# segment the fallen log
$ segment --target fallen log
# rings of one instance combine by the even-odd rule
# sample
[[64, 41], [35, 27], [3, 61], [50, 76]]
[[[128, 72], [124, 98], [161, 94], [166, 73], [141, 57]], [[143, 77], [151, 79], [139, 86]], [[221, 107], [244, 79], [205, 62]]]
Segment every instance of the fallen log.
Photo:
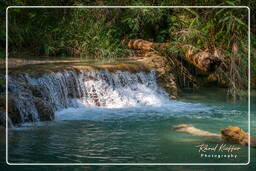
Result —
[[[230, 143], [239, 144], [244, 146], [248, 146], [250, 144], [251, 147], [256, 148], [256, 138], [255, 138], [251, 136], [240, 128], [236, 126], [230, 126], [226, 128], [224, 128], [220, 130], [221, 134], [212, 133], [210, 132], [199, 129], [191, 125], [187, 124], [181, 124], [174, 127], [174, 129], [178, 132], [183, 132], [198, 136], [209, 137], [216, 137], [221, 139], [222, 141]], [[249, 142], [249, 138], [250, 136], [250, 140]]]
[[[185, 54], [186, 55], [182, 56], [185, 60], [197, 68], [201, 71], [208, 74], [213, 72], [218, 68], [221, 63], [220, 59], [216, 53], [210, 53], [209, 51], [205, 50], [206, 51], [201, 50], [198, 52], [193, 52], [195, 51], [195, 47], [191, 45], [173, 45], [175, 46], [182, 49]], [[168, 43], [155, 43], [148, 41], [140, 39], [133, 39], [128, 42], [128, 47], [131, 49], [142, 50], [147, 51], [163, 49], [171, 45]]]
[[177, 132], [184, 132], [189, 133], [193, 135], [207, 137], [214, 137], [221, 138], [221, 135], [214, 133], [213, 133], [199, 129], [194, 127], [194, 126], [186, 124], [181, 124], [179, 125], [178, 125], [174, 127]]
[[152, 42], [140, 39], [132, 39], [134, 40], [130, 40], [128, 43], [128, 47], [131, 49], [143, 50], [148, 51], [152, 50], [152, 48], [154, 45], [154, 43]]
[[202, 71], [207, 73], [211, 73], [213, 72], [220, 66], [221, 62], [220, 58], [215, 54], [211, 53], [208, 51], [204, 51], [200, 50], [199, 52], [195, 53], [193, 52], [195, 48], [191, 45], [181, 45], [180, 47], [182, 48], [185, 53], [184, 59], [195, 66], [196, 67]]

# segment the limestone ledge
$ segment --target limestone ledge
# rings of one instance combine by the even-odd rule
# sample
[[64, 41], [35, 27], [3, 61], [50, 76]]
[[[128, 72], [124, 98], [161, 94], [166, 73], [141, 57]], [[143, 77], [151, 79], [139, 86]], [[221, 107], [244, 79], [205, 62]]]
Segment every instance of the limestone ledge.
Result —
[[[25, 73], [35, 77], [39, 77], [46, 73], [63, 72], [61, 71], [75, 70], [78, 72], [82, 70], [90, 71], [95, 70], [107, 70], [111, 72], [122, 71], [126, 71], [134, 73], [140, 71], [148, 72], [152, 70], [156, 71], [158, 84], [168, 92], [171, 98], [177, 98], [177, 88], [174, 75], [169, 71], [171, 70], [170, 66], [165, 59], [160, 56], [152, 55], [154, 56], [146, 56], [142, 58], [133, 59], [134, 62], [119, 63], [107, 64], [102, 64], [96, 65], [81, 63], [65, 63], [43, 64], [36, 64], [20, 66], [15, 68], [10, 68], [8, 72], [9, 75], [17, 75]], [[47, 99], [44, 99], [42, 95], [37, 92], [42, 92], [42, 87], [38, 86], [30, 85], [23, 85], [24, 91], [29, 90], [33, 95], [33, 102], [39, 110], [40, 112], [38, 113], [41, 121], [46, 121], [54, 119], [54, 113], [49, 106]], [[8, 105], [9, 117], [10, 121], [15, 125], [21, 123], [21, 118], [19, 114], [18, 110], [14, 102], [17, 97], [13, 93], [9, 93]], [[5, 84], [0, 85], [0, 125], [5, 126]], [[32, 120], [32, 118], [28, 118], [28, 121]], [[0, 76], [5, 77], [2, 73]]]
[[[44, 64], [36, 64], [20, 66], [15, 68], [10, 68], [8, 72], [9, 75], [16, 74], [27, 73], [37, 77], [39, 77], [44, 74], [47, 73], [59, 72], [63, 71], [72, 70], [85, 70], [89, 71], [96, 70], [107, 70], [111, 72], [114, 72], [119, 70], [124, 71], [134, 72], [143, 71], [147, 72], [151, 69], [142, 64], [137, 62], [133, 62], [135, 63], [125, 63], [101, 64], [97, 65], [82, 63], [64, 63]], [[5, 71], [1, 72], [4, 73], [4, 72]]]

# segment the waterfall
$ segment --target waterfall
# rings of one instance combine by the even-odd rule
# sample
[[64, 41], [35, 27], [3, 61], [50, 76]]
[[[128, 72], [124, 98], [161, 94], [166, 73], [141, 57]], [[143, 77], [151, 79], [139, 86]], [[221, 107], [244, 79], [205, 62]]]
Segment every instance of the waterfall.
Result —
[[93, 107], [118, 108], [136, 106], [158, 106], [168, 102], [169, 98], [167, 93], [157, 85], [155, 72], [153, 71], [146, 72], [140, 71], [133, 73], [125, 71], [121, 71], [111, 72], [107, 70], [93, 70], [89, 71], [83, 70], [66, 70], [66, 71], [47, 73], [39, 77], [35, 77], [29, 74], [9, 75], [9, 104], [11, 100], [15, 103], [11, 106], [15, 106], [15, 111], [19, 113], [19, 119], [21, 123], [28, 122], [36, 122], [42, 120], [50, 120], [55, 117], [50, 114], [70, 107], [75, 108], [82, 107]]

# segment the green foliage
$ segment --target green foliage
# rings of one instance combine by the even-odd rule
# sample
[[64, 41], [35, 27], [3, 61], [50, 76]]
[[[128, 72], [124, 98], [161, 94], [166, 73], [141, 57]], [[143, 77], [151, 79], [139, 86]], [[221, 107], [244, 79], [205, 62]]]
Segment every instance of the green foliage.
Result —
[[[161, 8], [145, 8], [111, 9], [107, 8], [95, 9], [83, 9], [9, 9], [9, 52], [10, 56], [21, 57], [22, 54], [33, 57], [43, 56], [60, 57], [80, 57], [81, 59], [92, 58], [103, 60], [129, 56], [129, 51], [121, 44], [124, 39], [140, 38], [156, 42], [170, 42], [173, 44], [190, 44], [199, 49], [206, 50], [212, 50], [216, 49], [223, 54], [225, 60], [233, 60], [239, 58], [239, 66], [232, 70], [238, 70], [239, 75], [242, 75], [242, 79], [247, 79], [248, 49], [247, 16], [247, 8], [219, 8], [215, 9], [209, 8], [202, 8], [198, 9], [192, 8], [169, 9]], [[90, 0], [86, 1], [75, 0], [67, 1], [63, 0], [51, 1], [14, 0], [12, 4], [6, 3], [2, 6], [13, 5], [114, 5], [202, 5], [247, 5], [251, 7], [251, 13], [255, 15], [255, 0], [250, 0], [246, 3], [239, 0], [229, 1], [215, 0], [217, 1], [192, 0], [184, 4], [181, 0], [169, 1], [141, 0], [137, 1], [119, 0], [115, 1], [111, 0], [94, 1]], [[255, 53], [256, 42], [255, 35], [255, 17], [252, 17], [252, 45], [251, 52]], [[0, 43], [4, 45], [5, 37], [4, 25], [2, 24], [0, 30]], [[183, 52], [173, 46], [168, 49], [174, 54], [182, 55]], [[252, 65], [252, 74], [256, 75], [256, 67], [255, 62]], [[4, 56], [4, 48], [0, 45], [0, 56]], [[237, 46], [237, 52], [234, 52], [234, 46]], [[254, 54], [251, 61], [256, 61]], [[1, 12], [1, 16], [6, 15]]]
[[170, 10], [166, 9], [162, 9], [142, 8], [144, 9], [137, 8], [133, 8], [135, 9], [123, 10], [123, 12], [121, 18], [121, 23], [123, 28], [127, 28], [123, 31], [131, 38], [140, 38], [149, 39], [157, 41], [164, 41], [164, 37], [163, 36], [167, 33], [165, 29], [167, 28], [167, 24], [165, 20], [166, 16], [169, 14]]
[[[103, 14], [109, 10], [109, 9], [94, 9], [96, 10], [88, 9], [82, 9], [78, 10], [74, 10], [72, 14], [73, 21], [70, 23], [65, 30], [64, 35], [69, 35], [64, 37], [65, 41], [64, 41], [72, 50], [72, 55], [76, 56], [77, 55], [84, 57], [92, 56], [96, 58], [107, 57], [113, 57], [120, 56], [124, 55], [124, 54], [120, 45], [120, 28], [116, 27], [116, 25], [112, 24], [108, 19], [109, 16]], [[101, 11], [103, 10], [108, 10], [106, 11]]]
[[[141, 38], [158, 42], [174, 42], [192, 44], [198, 48], [208, 48], [217, 47], [229, 52], [231, 52], [234, 41], [241, 46], [246, 43], [247, 39], [247, 32], [246, 34], [247, 25], [246, 21], [247, 17], [247, 9], [171, 9], [134, 8], [130, 9], [9, 9], [10, 52], [15, 52], [25, 50], [29, 50], [36, 56], [76, 56], [83, 57], [94, 56], [98, 58], [103, 57], [125, 56], [127, 53], [121, 45], [122, 38]], [[131, 5], [145, 5], [144, 1], [134, 1]], [[73, 3], [77, 5], [84, 5], [84, 3], [78, 1]], [[232, 4], [226, 0], [226, 4]]]
[[253, 34], [251, 34], [251, 62], [250, 60], [251, 66], [251, 76], [255, 78], [256, 76], [256, 54], [255, 56], [256, 52], [256, 36]]

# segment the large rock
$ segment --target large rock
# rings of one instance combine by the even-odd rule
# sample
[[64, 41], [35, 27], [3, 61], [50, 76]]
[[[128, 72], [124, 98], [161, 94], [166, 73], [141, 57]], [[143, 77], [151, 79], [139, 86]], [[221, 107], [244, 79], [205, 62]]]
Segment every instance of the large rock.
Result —
[[[229, 126], [229, 127], [222, 129], [221, 130], [221, 134], [222, 140], [226, 141], [227, 142], [243, 145], [248, 145], [249, 143], [249, 135], [244, 131], [240, 128], [236, 126]], [[256, 139], [252, 137], [251, 138], [251, 145], [252, 147], [256, 147]]]

